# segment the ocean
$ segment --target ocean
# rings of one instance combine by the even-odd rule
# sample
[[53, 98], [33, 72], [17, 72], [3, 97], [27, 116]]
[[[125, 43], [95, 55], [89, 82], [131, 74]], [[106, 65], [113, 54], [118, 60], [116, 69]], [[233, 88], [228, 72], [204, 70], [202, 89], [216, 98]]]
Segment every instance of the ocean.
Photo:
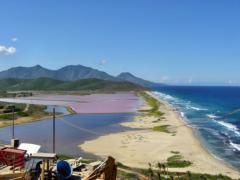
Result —
[[224, 161], [230, 165], [240, 170], [240, 87], [218, 87], [176, 86], [168, 86], [164, 87], [154, 88], [154, 93], [158, 96], [164, 100], [168, 101], [179, 113], [183, 119], [187, 122], [188, 126], [193, 128], [203, 144], [207, 149], [214, 157]]

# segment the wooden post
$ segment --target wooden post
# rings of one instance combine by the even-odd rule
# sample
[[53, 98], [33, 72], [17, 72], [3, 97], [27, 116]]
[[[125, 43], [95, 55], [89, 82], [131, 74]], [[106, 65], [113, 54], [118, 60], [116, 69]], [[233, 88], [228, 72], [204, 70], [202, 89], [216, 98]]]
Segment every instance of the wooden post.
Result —
[[49, 165], [50, 167], [49, 159], [47, 159], [47, 165], [46, 170], [49, 171]]
[[12, 139], [15, 139], [15, 129], [14, 125], [15, 127], [15, 121], [14, 123], [15, 119], [14, 114], [15, 108], [16, 107], [12, 106]]
[[47, 159], [46, 162], [48, 164], [46, 164], [47, 178], [50, 179], [51, 178], [50, 165], [49, 159]]
[[55, 153], [55, 108], [53, 108], [53, 153]]
[[43, 160], [42, 163], [42, 169], [41, 176], [41, 180], [44, 180], [45, 176], [45, 160]]

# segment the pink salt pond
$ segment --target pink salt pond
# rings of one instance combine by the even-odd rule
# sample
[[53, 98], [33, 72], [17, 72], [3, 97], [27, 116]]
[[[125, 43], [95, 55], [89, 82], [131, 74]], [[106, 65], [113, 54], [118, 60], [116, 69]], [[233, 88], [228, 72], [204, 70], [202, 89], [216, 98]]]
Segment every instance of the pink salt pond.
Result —
[[141, 103], [141, 98], [137, 96], [136, 96], [134, 92], [126, 92], [122, 93], [118, 92], [117, 93], [107, 94], [101, 94], [81, 95], [83, 96], [77, 95], [39, 95], [31, 97], [17, 98], [12, 99], [8, 98], [0, 99], [0, 101], [20, 103], [37, 104], [49, 105], [68, 106], [72, 108], [76, 113], [121, 113], [136, 112], [137, 109]]

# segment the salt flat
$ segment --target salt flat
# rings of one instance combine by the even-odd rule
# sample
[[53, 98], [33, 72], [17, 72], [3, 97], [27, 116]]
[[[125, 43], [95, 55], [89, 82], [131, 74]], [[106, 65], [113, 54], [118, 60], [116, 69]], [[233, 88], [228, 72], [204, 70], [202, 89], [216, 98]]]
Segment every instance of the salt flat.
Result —
[[38, 95], [30, 97], [8, 98], [1, 98], [0, 101], [6, 102], [17, 103], [35, 104], [48, 105], [53, 105], [64, 106], [69, 107], [77, 113], [121, 113], [136, 112], [138, 107], [141, 102], [141, 97], [136, 96], [134, 92], [116, 92], [118, 93], [105, 94], [101, 94], [79, 95], [56, 95], [58, 94], [52, 95]]

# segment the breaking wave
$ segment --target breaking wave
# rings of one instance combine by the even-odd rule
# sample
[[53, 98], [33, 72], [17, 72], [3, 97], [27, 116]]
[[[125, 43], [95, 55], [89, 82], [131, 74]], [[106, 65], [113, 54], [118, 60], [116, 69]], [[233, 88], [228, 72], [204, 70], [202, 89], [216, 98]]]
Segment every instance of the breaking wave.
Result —
[[154, 91], [154, 95], [155, 94], [161, 98], [165, 99], [166, 100], [175, 100], [177, 99], [172, 96], [167, 94], [165, 94], [160, 92]]
[[180, 112], [181, 117], [184, 118], [185, 117], [185, 113], [184, 112]]
[[233, 124], [221, 121], [216, 121], [217, 123], [227, 128], [227, 129], [232, 131], [238, 135], [240, 135], [239, 128], [238, 130], [237, 126], [233, 125]]
[[206, 116], [211, 119], [218, 119], [220, 117], [213, 114], [207, 114]]
[[231, 141], [230, 142], [229, 144], [234, 148], [239, 151], [240, 151], [240, 144], [236, 144]]

